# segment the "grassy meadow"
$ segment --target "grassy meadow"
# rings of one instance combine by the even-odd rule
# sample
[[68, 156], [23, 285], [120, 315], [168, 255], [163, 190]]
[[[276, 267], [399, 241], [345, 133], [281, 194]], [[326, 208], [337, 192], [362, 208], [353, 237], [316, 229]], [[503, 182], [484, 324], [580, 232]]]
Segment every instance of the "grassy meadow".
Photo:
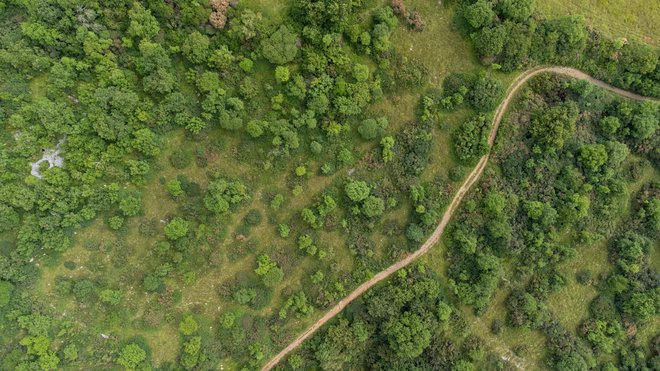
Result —
[[628, 38], [635, 37], [651, 45], [660, 46], [660, 2], [651, 0], [536, 0], [537, 8], [545, 15], [551, 17], [561, 16], [570, 14], [583, 15], [589, 25], [611, 37], [618, 38], [623, 37]]

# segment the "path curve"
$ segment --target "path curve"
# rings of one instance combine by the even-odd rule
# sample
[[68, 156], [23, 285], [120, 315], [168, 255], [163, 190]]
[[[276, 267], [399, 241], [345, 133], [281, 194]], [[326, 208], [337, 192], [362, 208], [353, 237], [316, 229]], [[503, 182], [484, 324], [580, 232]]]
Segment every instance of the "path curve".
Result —
[[[432, 246], [436, 244], [443, 233], [454, 212], [465, 195], [476, 182], [482, 173], [489, 159], [490, 153], [489, 147], [489, 153], [483, 156], [458, 190], [434, 231], [419, 249], [380, 272], [362, 284], [339, 302], [290, 344], [263, 366], [262, 371], [267, 371], [272, 369], [288, 354], [327, 322], [342, 311], [347, 305], [366, 291], [398, 270], [408, 265], [416, 259], [429, 251]], [[651, 99], [610, 85], [573, 68], [552, 66], [554, 67], [540, 67], [527, 70], [515, 79], [508, 89], [505, 98], [498, 107], [492, 122], [492, 127], [488, 139], [489, 146], [492, 147], [501, 121], [505, 114], [511, 100], [519, 89], [531, 78], [542, 73], [553, 73], [585, 81], [624, 97], [636, 100], [651, 100]]]

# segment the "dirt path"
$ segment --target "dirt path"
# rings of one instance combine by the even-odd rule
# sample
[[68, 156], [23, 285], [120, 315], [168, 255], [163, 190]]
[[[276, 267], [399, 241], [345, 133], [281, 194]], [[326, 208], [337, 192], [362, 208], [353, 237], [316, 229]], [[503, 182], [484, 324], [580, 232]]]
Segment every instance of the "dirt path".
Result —
[[[262, 371], [268, 371], [278, 364], [281, 360], [328, 321], [338, 314], [350, 303], [366, 291], [398, 270], [406, 266], [419, 257], [429, 251], [431, 247], [437, 243], [456, 209], [465, 195], [481, 175], [489, 159], [490, 153], [483, 156], [458, 190], [433, 233], [418, 250], [380, 272], [362, 284], [347, 296], [341, 300], [322, 317], [279, 353], [263, 366]], [[524, 72], [511, 84], [503, 101], [496, 110], [488, 140], [489, 146], [493, 144], [500, 124], [512, 98], [522, 85], [531, 78], [542, 73], [553, 73], [570, 77], [588, 82], [624, 97], [636, 100], [648, 100], [648, 98], [614, 87], [602, 81], [596, 79], [578, 70], [565, 67], [539, 67]], [[513, 362], [517, 367], [521, 367], [520, 362]]]

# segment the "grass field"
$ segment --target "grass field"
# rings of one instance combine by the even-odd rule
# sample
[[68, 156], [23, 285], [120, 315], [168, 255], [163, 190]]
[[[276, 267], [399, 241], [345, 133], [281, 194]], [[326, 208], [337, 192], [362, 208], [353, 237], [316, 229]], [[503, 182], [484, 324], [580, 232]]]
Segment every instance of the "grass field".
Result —
[[584, 15], [588, 24], [614, 38], [624, 37], [628, 38], [635, 37], [655, 46], [660, 46], [660, 1], [651, 0], [536, 0], [537, 8], [543, 14], [550, 17], [572, 14]]

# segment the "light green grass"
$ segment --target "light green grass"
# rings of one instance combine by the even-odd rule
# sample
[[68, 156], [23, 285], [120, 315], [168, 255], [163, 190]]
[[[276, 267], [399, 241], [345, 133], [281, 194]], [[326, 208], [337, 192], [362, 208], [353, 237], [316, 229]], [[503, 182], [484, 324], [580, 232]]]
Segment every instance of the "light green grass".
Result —
[[536, 0], [537, 8], [543, 14], [549, 17], [553, 17], [574, 14], [584, 15], [589, 25], [609, 36], [614, 38], [625, 37], [629, 39], [635, 37], [655, 46], [660, 46], [660, 2], [655, 0]]
[[422, 32], [414, 32], [409, 30], [403, 25], [396, 29], [392, 39], [397, 51], [411, 60], [422, 62], [429, 70], [429, 83], [439, 87], [445, 76], [452, 72], [471, 71], [481, 66], [468, 43], [452, 26], [452, 21], [454, 14], [452, 6], [441, 5], [439, 1], [417, 0], [408, 0], [405, 4], [409, 10], [415, 10], [420, 13], [422, 18], [427, 25]]
[[606, 245], [605, 241], [591, 245], [578, 247], [576, 256], [572, 258], [562, 267], [561, 271], [568, 280], [568, 284], [559, 290], [550, 294], [546, 302], [548, 307], [569, 330], [575, 331], [580, 322], [588, 317], [588, 304], [597, 296], [598, 291], [594, 284], [582, 285], [576, 282], [575, 277], [576, 273], [585, 269], [590, 271], [594, 280], [601, 273], [607, 272], [610, 268]]

